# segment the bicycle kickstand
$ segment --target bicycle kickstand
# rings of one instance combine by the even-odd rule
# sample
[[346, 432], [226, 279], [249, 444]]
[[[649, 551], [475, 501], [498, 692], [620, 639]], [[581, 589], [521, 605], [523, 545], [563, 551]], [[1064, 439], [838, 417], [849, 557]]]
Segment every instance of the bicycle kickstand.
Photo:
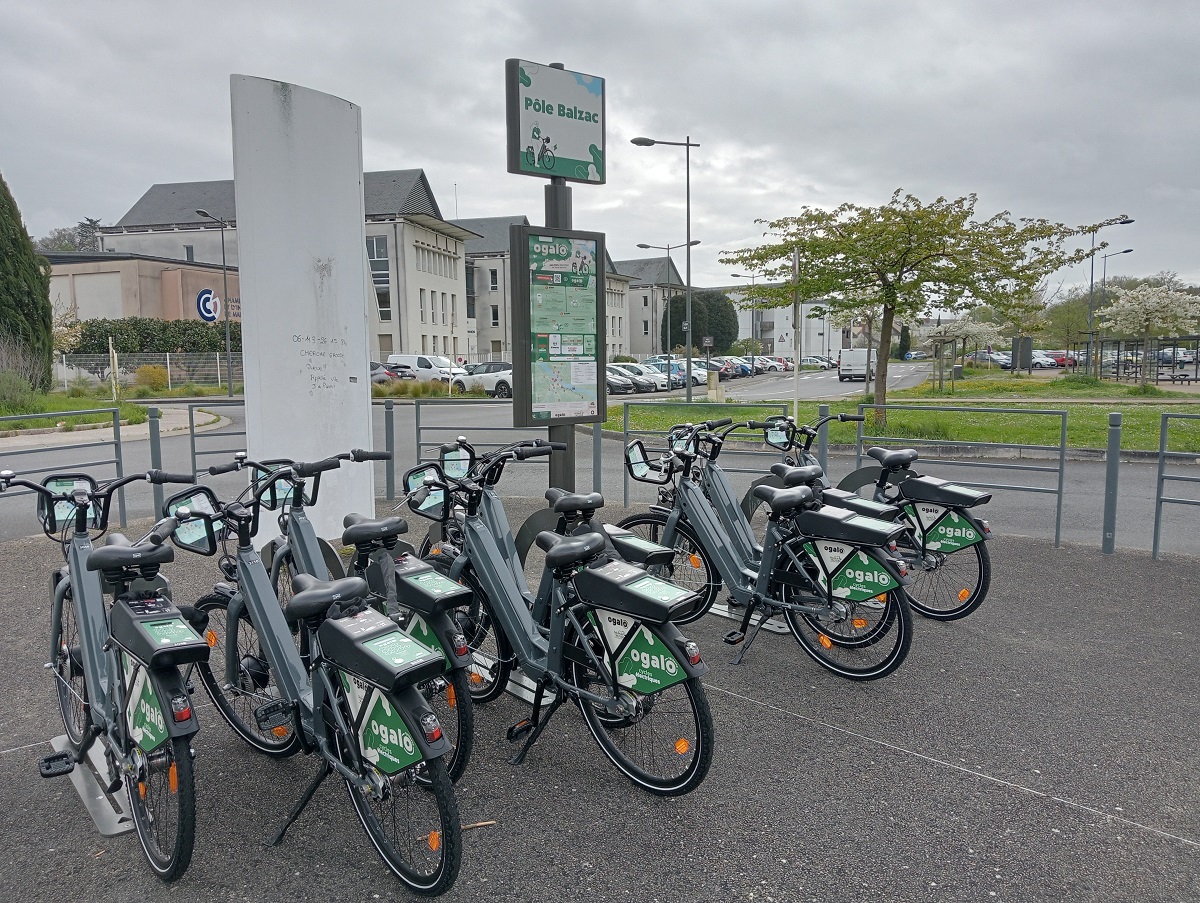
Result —
[[511, 760], [510, 764], [515, 766], [523, 763], [525, 757], [563, 701], [565, 695], [558, 691], [544, 714], [539, 710], [548, 682], [547, 678], [538, 681], [533, 701], [531, 718], [519, 722], [508, 729], [509, 742], [515, 742], [524, 735], [528, 734], [521, 748]]
[[[745, 637], [736, 656], [732, 659], [731, 664], [740, 664], [744, 656], [748, 651], [760, 631], [773, 613], [772, 607], [768, 605], [762, 605], [758, 618]], [[746, 621], [749, 621], [750, 612], [748, 611]]]
[[333, 770], [328, 760], [322, 759], [320, 768], [298, 801], [294, 806], [277, 832], [265, 841], [266, 846], [276, 846], [283, 842], [285, 833], [290, 826], [299, 816], [309, 803], [324, 780]]

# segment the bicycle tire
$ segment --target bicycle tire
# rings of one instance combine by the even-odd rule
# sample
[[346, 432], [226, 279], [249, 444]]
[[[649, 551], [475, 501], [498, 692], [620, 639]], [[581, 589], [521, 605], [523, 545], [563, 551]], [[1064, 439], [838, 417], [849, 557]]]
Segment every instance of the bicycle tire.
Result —
[[149, 755], [135, 749], [134, 757], [138, 772], [125, 778], [135, 828], [140, 843], [154, 873], [165, 882], [173, 882], [186, 871], [192, 856], [195, 832], [195, 796], [193, 762], [188, 737], [169, 738]]
[[[348, 777], [344, 781], [355, 812], [377, 853], [393, 874], [415, 893], [427, 896], [441, 895], [455, 883], [461, 863], [461, 823], [451, 780], [444, 762], [440, 757], [418, 763], [391, 776], [381, 775], [387, 786], [387, 796], [378, 798], [366, 794]], [[344, 751], [356, 738], [344, 736], [326, 712], [326, 724], [345, 760]], [[340, 679], [332, 682], [344, 715], [348, 714]]]
[[457, 782], [467, 768], [473, 751], [473, 703], [467, 669], [456, 668], [441, 676], [442, 686], [435, 690], [436, 680], [423, 682], [418, 688], [438, 718], [444, 734], [453, 747], [452, 752], [441, 756], [452, 782]]
[[473, 703], [485, 704], [501, 696], [509, 684], [514, 658], [510, 642], [494, 615], [492, 604], [469, 567], [461, 575], [461, 582], [473, 590], [474, 595], [468, 604], [455, 610], [454, 620], [465, 637], [475, 662], [468, 669], [469, 692]]
[[949, 554], [926, 552], [924, 556], [917, 550], [906, 544], [903, 538], [898, 543], [898, 549], [908, 562], [909, 575], [914, 581], [905, 589], [912, 609], [923, 616], [934, 620], [951, 621], [967, 617], [983, 603], [990, 587], [991, 565], [986, 542], [979, 542]]
[[[647, 568], [648, 572], [697, 593], [701, 601], [690, 610], [673, 618], [675, 624], [688, 624], [704, 616], [716, 601], [722, 581], [711, 558], [691, 526], [683, 521], [676, 525], [676, 556], [670, 565]], [[654, 510], [633, 515], [621, 521], [618, 525], [652, 542], [661, 544], [661, 538], [668, 516]]]
[[555, 165], [556, 159], [554, 153], [548, 149], [541, 155], [540, 162], [543, 167], [548, 170], [553, 170]]
[[228, 598], [213, 592], [197, 601], [195, 608], [208, 614], [209, 619], [205, 637], [210, 647], [209, 659], [196, 664], [196, 669], [207, 694], [213, 702], [218, 713], [241, 739], [258, 752], [271, 757], [284, 758], [295, 754], [302, 747], [294, 726], [273, 728], [270, 732], [261, 730], [254, 719], [254, 709], [281, 696], [270, 670], [269, 660], [259, 645], [258, 634], [247, 612], [243, 611], [238, 623], [238, 687], [224, 687], [225, 662], [230, 651], [227, 647], [229, 635], [226, 625]]
[[72, 594], [69, 589], [57, 609], [52, 626], [51, 647], [51, 661], [55, 676], [56, 694], [67, 738], [72, 749], [78, 748], [92, 724], [86, 676], [80, 656], [79, 634]]
[[[844, 612], [832, 607], [827, 617], [789, 609], [784, 612], [790, 632], [805, 652], [822, 667], [839, 676], [854, 681], [875, 680], [891, 674], [906, 658], [912, 642], [912, 615], [905, 591], [898, 587], [878, 597], [860, 602], [837, 601], [846, 608]], [[783, 584], [776, 587], [783, 601], [805, 604], [820, 604], [822, 598], [815, 594], [797, 598], [801, 593], [796, 587]], [[780, 566], [784, 572], [795, 572], [795, 563], [788, 558]]]
[[535, 156], [532, 148], [527, 148], [524, 153], [525, 160], [528, 166], [535, 166]]
[[[607, 713], [590, 701], [581, 698], [577, 700], [583, 719], [603, 753], [624, 775], [641, 788], [659, 796], [678, 796], [691, 792], [703, 782], [710, 768], [715, 736], [709, 702], [699, 678], [692, 677], [650, 695], [635, 694], [638, 709], [632, 716], [616, 716]], [[607, 685], [592, 668], [572, 661], [572, 682], [582, 689], [606, 694]]]

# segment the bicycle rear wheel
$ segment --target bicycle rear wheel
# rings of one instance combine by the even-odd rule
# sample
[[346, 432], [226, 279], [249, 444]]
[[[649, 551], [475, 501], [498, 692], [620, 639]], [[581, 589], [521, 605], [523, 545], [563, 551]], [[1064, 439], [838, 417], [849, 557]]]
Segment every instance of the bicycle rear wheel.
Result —
[[[652, 694], [644, 695], [628, 691], [637, 703], [634, 712], [623, 715], [610, 714], [603, 707], [584, 699], [578, 700], [583, 719], [603, 752], [623, 774], [640, 787], [656, 795], [675, 796], [686, 794], [700, 785], [709, 771], [714, 743], [714, 731], [709, 703], [699, 678], [692, 677]], [[577, 687], [602, 695], [609, 694], [607, 683], [594, 669], [572, 661], [573, 681]], [[592, 639], [594, 649], [599, 650], [598, 640]]]
[[[858, 681], [879, 679], [893, 672], [906, 658], [912, 641], [912, 615], [904, 589], [897, 588], [873, 598], [858, 602], [837, 599], [831, 605], [818, 595], [805, 593], [797, 586], [781, 584], [776, 587], [783, 601], [814, 607], [825, 605], [825, 611], [817, 613], [786, 609], [785, 614], [790, 631], [807, 654], [820, 665], [838, 676]], [[789, 559], [781, 567], [786, 572], [794, 571], [797, 564]]]
[[[196, 671], [218, 712], [240, 738], [257, 751], [272, 757], [288, 757], [300, 750], [300, 740], [291, 724], [266, 730], [259, 728], [254, 711], [260, 706], [280, 698], [281, 694], [271, 670], [270, 664], [248, 612], [243, 610], [237, 622], [236, 642], [231, 635], [227, 621], [228, 599], [221, 594], [213, 593], [198, 599], [195, 608], [208, 614], [208, 625], [205, 636], [210, 649], [209, 660], [197, 663]], [[234, 682], [226, 681], [226, 664], [230, 657], [236, 658]]]
[[438, 678], [419, 685], [418, 689], [438, 718], [445, 737], [453, 746], [452, 752], [441, 756], [452, 782], [457, 782], [465, 771], [473, 750], [473, 703], [467, 669], [454, 669]]
[[79, 630], [72, 595], [69, 589], [60, 605], [56, 607], [51, 640], [51, 662], [55, 677], [56, 693], [67, 738], [71, 746], [77, 748], [91, 726], [90, 706], [88, 700], [88, 690], [81, 655]]
[[909, 576], [914, 580], [906, 589], [911, 607], [921, 615], [935, 620], [950, 621], [967, 617], [982, 604], [989, 590], [991, 573], [990, 556], [985, 542], [979, 542], [971, 546], [949, 554], [927, 551], [923, 555], [918, 549], [908, 547], [901, 539], [898, 548], [909, 564]]
[[189, 866], [193, 849], [195, 829], [195, 800], [192, 757], [188, 738], [169, 738], [152, 752], [146, 753], [138, 749], [132, 750], [137, 772], [125, 778], [134, 824], [140, 843], [155, 874], [164, 881], [171, 882], [180, 877]]
[[[674, 540], [675, 556], [669, 565], [647, 568], [648, 572], [699, 595], [701, 600], [693, 609], [672, 619], [677, 624], [687, 624], [699, 619], [709, 611], [716, 600], [722, 582], [714, 564], [690, 524], [678, 523]], [[667, 515], [651, 511], [633, 515], [620, 522], [618, 526], [654, 543], [661, 544]]]

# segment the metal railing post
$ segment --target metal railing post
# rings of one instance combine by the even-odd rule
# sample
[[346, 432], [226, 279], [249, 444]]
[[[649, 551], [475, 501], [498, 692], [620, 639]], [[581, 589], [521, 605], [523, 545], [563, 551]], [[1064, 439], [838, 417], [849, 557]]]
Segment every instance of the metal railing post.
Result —
[[602, 422], [595, 422], [593, 425], [592, 435], [593, 477], [593, 492], [601, 493], [602, 461]]
[[[113, 410], [113, 420], [115, 455], [115, 466], [117, 478], [120, 479], [124, 476], [122, 443], [120, 433], [120, 408]], [[127, 525], [125, 494], [124, 486], [118, 490], [118, 500], [120, 524], [123, 529]]]
[[[817, 459], [823, 471], [828, 473], [828, 424], [823, 424], [818, 428], [817, 445]], [[818, 419], [822, 419], [829, 415], [829, 406], [821, 403], [818, 407]]]
[[1118, 412], [1110, 412], [1109, 417], [1108, 442], [1106, 456], [1106, 472], [1102, 546], [1102, 554], [1113, 554], [1115, 550], [1115, 538], [1117, 514], [1118, 487], [1122, 426], [1122, 414]]
[[1161, 523], [1164, 491], [1166, 453], [1168, 444], [1169, 414], [1164, 412], [1160, 417], [1160, 436], [1156, 484], [1154, 524], [1152, 550], [1152, 559], [1157, 560], [1159, 556]]
[[625, 450], [629, 442], [629, 406], [627, 403], [623, 409], [623, 429], [622, 454], [623, 492], [623, 507], [629, 507], [629, 477], [628, 468], [624, 466], [625, 460], [624, 458]]
[[1061, 426], [1059, 448], [1059, 459], [1056, 515], [1055, 548], [1060, 547], [1065, 471], [1065, 466], [1067, 442], [1067, 412], [1062, 412], [1061, 417]]
[[[148, 411], [149, 421], [149, 441], [150, 463], [152, 469], [162, 469], [162, 456], [160, 436], [160, 410], [156, 407], [150, 407]], [[164, 493], [162, 485], [155, 483], [152, 488], [154, 510], [153, 517], [159, 517], [163, 507]]]
[[195, 409], [194, 405], [188, 405], [189, 432], [190, 448], [191, 471], [194, 476], [198, 473], [195, 422]]
[[392, 399], [386, 399], [384, 406], [385, 420], [384, 424], [385, 432], [385, 449], [390, 455], [385, 467], [386, 479], [386, 497], [389, 501], [394, 499], [395, 493], [395, 452], [394, 429], [394, 403]]

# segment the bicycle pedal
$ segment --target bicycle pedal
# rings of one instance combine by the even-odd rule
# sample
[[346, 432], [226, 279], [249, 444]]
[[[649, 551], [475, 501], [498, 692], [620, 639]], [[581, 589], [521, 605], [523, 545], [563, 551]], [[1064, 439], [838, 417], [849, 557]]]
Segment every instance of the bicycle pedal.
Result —
[[519, 741], [528, 735], [533, 729], [533, 722], [529, 719], [525, 719], [507, 728], [507, 737], [508, 741], [514, 743]]
[[38, 762], [39, 773], [44, 778], [51, 778], [71, 773], [74, 769], [75, 763], [72, 754], [65, 750], [41, 757]]
[[290, 727], [293, 723], [293, 717], [294, 705], [289, 701], [280, 699], [268, 702], [255, 708], [254, 712], [257, 725], [262, 732], [270, 732], [280, 728]]
[[724, 642], [729, 645], [737, 645], [743, 642], [745, 638], [744, 632], [740, 630], [731, 630], [724, 637]]

